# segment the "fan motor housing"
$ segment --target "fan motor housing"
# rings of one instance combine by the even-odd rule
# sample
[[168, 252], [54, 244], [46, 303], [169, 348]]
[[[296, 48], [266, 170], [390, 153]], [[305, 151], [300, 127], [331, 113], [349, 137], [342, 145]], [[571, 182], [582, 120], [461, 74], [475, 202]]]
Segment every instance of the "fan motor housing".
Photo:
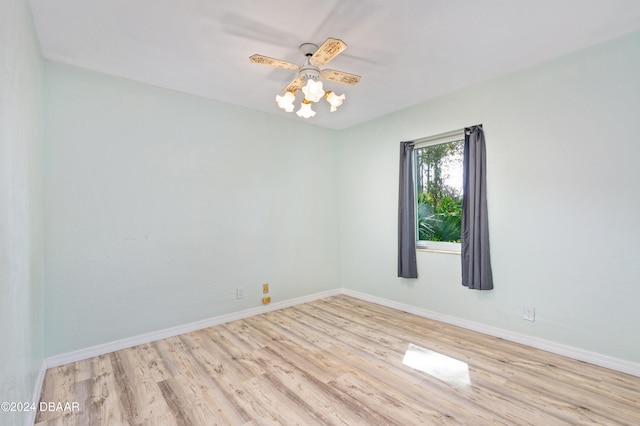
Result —
[[306, 80], [311, 79], [318, 79], [320, 75], [320, 71], [319, 68], [310, 64], [306, 64], [308, 65], [301, 66], [299, 71], [298, 73], [298, 77], [306, 81]]

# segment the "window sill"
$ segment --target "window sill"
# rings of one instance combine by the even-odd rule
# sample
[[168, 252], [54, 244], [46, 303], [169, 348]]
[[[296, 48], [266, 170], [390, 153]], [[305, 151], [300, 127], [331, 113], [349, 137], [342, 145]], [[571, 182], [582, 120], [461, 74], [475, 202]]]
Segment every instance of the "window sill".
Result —
[[416, 252], [421, 252], [436, 253], [445, 254], [460, 255], [461, 253], [460, 251], [448, 250], [440, 249], [420, 248], [416, 248]]
[[421, 240], [416, 242], [416, 251], [448, 254], [453, 254], [460, 255], [461, 251], [461, 243], [457, 242], [429, 241]]

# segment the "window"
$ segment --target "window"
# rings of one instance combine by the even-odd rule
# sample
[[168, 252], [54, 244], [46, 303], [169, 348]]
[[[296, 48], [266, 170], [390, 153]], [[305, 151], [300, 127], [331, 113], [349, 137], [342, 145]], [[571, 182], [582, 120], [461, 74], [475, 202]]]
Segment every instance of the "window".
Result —
[[464, 135], [462, 131], [451, 134], [430, 138], [416, 142], [414, 151], [416, 212], [416, 244], [418, 248], [460, 252], [462, 209], [463, 181], [463, 163]]

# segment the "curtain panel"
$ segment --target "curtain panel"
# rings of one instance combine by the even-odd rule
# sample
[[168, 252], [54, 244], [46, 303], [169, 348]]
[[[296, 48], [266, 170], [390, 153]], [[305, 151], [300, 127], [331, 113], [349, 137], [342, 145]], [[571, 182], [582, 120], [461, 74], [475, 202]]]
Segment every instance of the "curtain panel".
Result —
[[400, 166], [398, 218], [398, 277], [407, 278], [417, 278], [416, 245], [416, 235], [415, 228], [416, 224], [415, 211], [415, 200], [413, 174], [413, 152], [414, 148], [412, 142], [400, 142]]
[[462, 284], [470, 289], [485, 290], [493, 289], [493, 281], [490, 257], [487, 201], [486, 190], [486, 151], [484, 133], [481, 125], [465, 128], [464, 158], [463, 169], [463, 196], [461, 242]]

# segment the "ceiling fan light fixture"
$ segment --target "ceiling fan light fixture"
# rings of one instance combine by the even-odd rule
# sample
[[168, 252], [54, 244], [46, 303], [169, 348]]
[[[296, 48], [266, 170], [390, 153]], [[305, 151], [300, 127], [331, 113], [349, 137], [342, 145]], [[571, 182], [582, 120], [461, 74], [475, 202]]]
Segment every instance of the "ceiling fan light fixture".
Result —
[[300, 117], [305, 118], [310, 118], [314, 116], [315, 116], [316, 112], [311, 109], [311, 102], [303, 98], [300, 109], [295, 113]]
[[288, 112], [293, 112], [295, 108], [294, 104], [298, 89], [304, 93], [300, 108], [296, 113], [299, 117], [308, 118], [315, 116], [316, 112], [311, 109], [311, 103], [318, 103], [323, 96], [330, 105], [330, 111], [334, 112], [344, 103], [345, 95], [337, 95], [333, 92], [324, 90], [322, 80], [329, 80], [333, 82], [348, 85], [354, 85], [360, 81], [361, 76], [332, 69], [320, 69], [348, 47], [342, 40], [329, 37], [319, 46], [312, 43], [304, 43], [298, 47], [306, 59], [306, 63], [302, 65], [262, 55], [255, 54], [249, 57], [250, 62], [291, 71], [297, 71], [297, 75], [282, 91], [283, 95], [277, 95], [275, 99], [278, 107]]
[[302, 88], [306, 100], [313, 102], [317, 102], [325, 95], [325, 91], [323, 89], [323, 83], [320, 81], [316, 81], [312, 79], [308, 79], [306, 84]]
[[277, 95], [276, 97], [276, 101], [279, 107], [287, 112], [292, 112], [294, 108], [294, 107], [293, 103], [295, 99], [295, 92], [287, 91], [283, 96]]
[[326, 91], [325, 97], [331, 106], [330, 111], [331, 112], [335, 112], [339, 106], [341, 106], [344, 101], [345, 97], [345, 95], [343, 94], [338, 96], [334, 92], [330, 91]]

